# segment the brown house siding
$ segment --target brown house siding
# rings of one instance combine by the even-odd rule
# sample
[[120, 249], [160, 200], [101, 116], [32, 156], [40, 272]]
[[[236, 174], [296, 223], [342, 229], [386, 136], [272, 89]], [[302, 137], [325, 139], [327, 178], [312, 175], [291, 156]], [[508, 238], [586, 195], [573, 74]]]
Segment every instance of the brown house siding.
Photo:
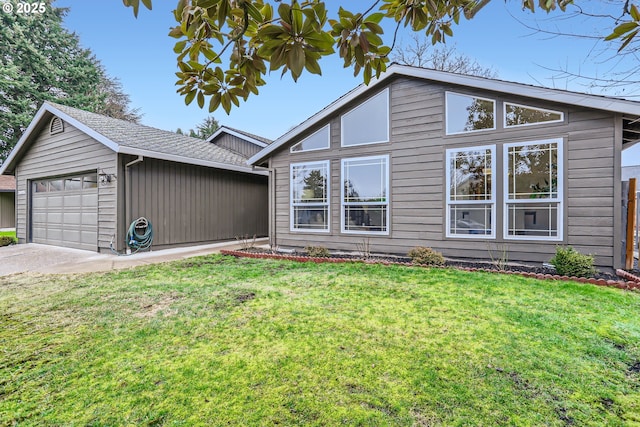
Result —
[[240, 138], [230, 134], [222, 132], [213, 142], [214, 144], [219, 146], [230, 150], [243, 156], [248, 158], [254, 155], [262, 149], [262, 147]]
[[[620, 120], [612, 113], [544, 102], [489, 92], [431, 83], [419, 79], [399, 78], [390, 83], [391, 142], [344, 148], [340, 147], [340, 115], [365, 99], [359, 99], [331, 117], [331, 149], [290, 154], [289, 147], [324, 125], [325, 121], [274, 153], [270, 163], [275, 179], [275, 229], [272, 237], [279, 246], [303, 247], [310, 244], [322, 245], [333, 249], [356, 250], [355, 244], [368, 238], [374, 251], [404, 254], [414, 246], [430, 246], [450, 257], [469, 257], [490, 259], [489, 251], [504, 246], [508, 251], [509, 259], [532, 262], [548, 261], [558, 245], [568, 244], [583, 252], [595, 254], [598, 265], [611, 266], [620, 262], [614, 252], [614, 238], [618, 234], [619, 178], [614, 176], [615, 165], [619, 164], [620, 150], [617, 134]], [[497, 180], [496, 221], [496, 239], [475, 239], [445, 238], [445, 149], [450, 148], [496, 144], [496, 164], [503, 165], [503, 144], [553, 138], [562, 138], [564, 154], [564, 222], [563, 241], [516, 241], [503, 239], [503, 201], [502, 176]], [[340, 230], [340, 159], [381, 154], [388, 154], [390, 158], [390, 232], [388, 236], [343, 234]], [[289, 164], [314, 160], [331, 160], [330, 233], [291, 232], [289, 202]], [[446, 90], [495, 99], [497, 129], [464, 135], [446, 136], [444, 126], [444, 99]], [[566, 115], [563, 123], [503, 129], [502, 120], [503, 101], [563, 111]]]
[[[267, 177], [146, 158], [142, 162], [131, 166], [124, 185], [130, 195], [125, 202], [126, 208], [122, 209], [120, 215], [126, 215], [126, 219], [120, 222], [126, 226], [142, 215], [152, 223], [154, 230], [153, 248], [227, 240], [246, 235], [266, 236], [268, 232], [268, 210]], [[121, 175], [124, 170], [123, 165], [136, 157], [122, 155], [121, 164]], [[119, 247], [124, 244], [120, 240]]]
[[[65, 122], [64, 132], [50, 136], [47, 126], [40, 131], [35, 140], [16, 168], [16, 232], [20, 243], [29, 242], [29, 203], [30, 191], [29, 184], [33, 179], [61, 176], [82, 172], [99, 171], [109, 174], [116, 174], [116, 154], [111, 150], [92, 138]], [[117, 200], [115, 183], [98, 186], [98, 250], [108, 250], [110, 241], [115, 232], [116, 223], [115, 219]], [[47, 125], [49, 120], [43, 120]]]

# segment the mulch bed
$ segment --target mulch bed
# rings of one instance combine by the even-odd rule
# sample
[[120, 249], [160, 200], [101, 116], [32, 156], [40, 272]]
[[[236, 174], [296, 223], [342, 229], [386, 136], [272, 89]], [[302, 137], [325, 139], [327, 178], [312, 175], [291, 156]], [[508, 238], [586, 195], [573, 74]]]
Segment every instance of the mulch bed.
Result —
[[[512, 263], [500, 267], [493, 263], [479, 262], [473, 262], [465, 260], [446, 260], [445, 267], [469, 271], [478, 271], [518, 275], [545, 280], [553, 280], [574, 281], [582, 283], [588, 283], [600, 286], [608, 286], [628, 290], [640, 290], [640, 277], [630, 272], [623, 270], [616, 270], [615, 274], [599, 271], [591, 278], [570, 277], [553, 274], [553, 270], [541, 267]], [[410, 258], [390, 255], [373, 255], [366, 258], [349, 254], [333, 254], [329, 257], [311, 257], [302, 252], [283, 253], [255, 247], [238, 250], [221, 250], [222, 254], [240, 257], [267, 259], [281, 259], [302, 262], [329, 263], [359, 262], [389, 265], [398, 265], [423, 267], [412, 263]]]

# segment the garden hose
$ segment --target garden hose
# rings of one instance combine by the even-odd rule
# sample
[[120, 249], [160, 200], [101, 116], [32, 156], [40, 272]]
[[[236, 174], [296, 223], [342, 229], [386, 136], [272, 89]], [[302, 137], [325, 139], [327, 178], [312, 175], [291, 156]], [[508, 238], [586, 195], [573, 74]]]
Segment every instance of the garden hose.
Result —
[[151, 222], [144, 217], [140, 217], [131, 223], [128, 230], [126, 238], [127, 245], [131, 250], [133, 254], [139, 251], [148, 249], [151, 247], [153, 239], [153, 230]]

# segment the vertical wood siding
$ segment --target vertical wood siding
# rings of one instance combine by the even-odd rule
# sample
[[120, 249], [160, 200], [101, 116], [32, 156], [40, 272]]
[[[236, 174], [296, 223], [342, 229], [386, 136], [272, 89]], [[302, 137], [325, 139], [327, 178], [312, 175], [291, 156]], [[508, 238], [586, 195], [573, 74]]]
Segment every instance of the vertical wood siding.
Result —
[[[619, 215], [616, 205], [614, 174], [616, 157], [615, 130], [617, 119], [613, 113], [555, 104], [472, 89], [452, 87], [420, 80], [401, 78], [390, 83], [391, 143], [386, 143], [344, 148], [340, 147], [340, 114], [357, 104], [349, 105], [329, 119], [331, 126], [331, 149], [290, 154], [288, 148], [327, 122], [322, 123], [275, 153], [270, 161], [275, 173], [275, 221], [277, 244], [281, 246], [302, 247], [311, 244], [322, 245], [332, 249], [355, 250], [356, 244], [368, 237], [374, 251], [403, 254], [414, 246], [430, 246], [450, 257], [491, 259], [490, 250], [495, 256], [503, 246], [508, 250], [509, 260], [531, 262], [549, 261], [558, 244], [568, 244], [585, 253], [595, 254], [598, 266], [614, 266], [614, 225]], [[495, 144], [498, 163], [501, 167], [503, 143], [531, 141], [558, 137], [564, 139], [564, 240], [560, 242], [503, 240], [502, 224], [503, 195], [501, 175], [496, 181], [498, 192], [496, 204], [496, 239], [475, 239], [445, 238], [445, 149]], [[390, 201], [391, 215], [389, 236], [348, 235], [340, 232], [340, 158], [390, 154]], [[290, 232], [289, 188], [289, 163], [329, 159], [331, 163], [331, 200], [330, 233]], [[444, 126], [444, 94], [448, 90], [497, 100], [496, 130], [463, 135], [446, 136]], [[535, 106], [565, 112], [565, 122], [508, 129], [502, 129], [502, 101]]]
[[15, 192], [0, 192], [0, 228], [14, 228], [16, 224], [15, 217]]
[[252, 157], [263, 148], [236, 136], [222, 132], [219, 137], [215, 139], [214, 144], [219, 146], [230, 150], [247, 158]]
[[[142, 216], [151, 221], [154, 231], [154, 247], [200, 243], [227, 240], [246, 235], [266, 236], [268, 232], [268, 196], [267, 177], [145, 158], [143, 162], [130, 167], [129, 182], [125, 186], [132, 196], [127, 199], [127, 225], [133, 220]], [[124, 162], [131, 160], [125, 157]]]
[[[49, 136], [48, 127], [50, 117], [45, 117], [42, 121], [44, 125], [29, 149], [21, 160], [16, 169], [16, 232], [20, 243], [27, 242], [29, 222], [29, 192], [28, 184], [32, 179], [60, 176], [89, 171], [103, 171], [108, 174], [116, 174], [116, 153], [66, 122], [64, 132]], [[104, 185], [100, 184], [98, 188], [98, 245], [97, 250], [104, 251], [109, 250], [109, 244], [116, 231], [116, 215], [117, 203], [116, 184], [114, 182]]]

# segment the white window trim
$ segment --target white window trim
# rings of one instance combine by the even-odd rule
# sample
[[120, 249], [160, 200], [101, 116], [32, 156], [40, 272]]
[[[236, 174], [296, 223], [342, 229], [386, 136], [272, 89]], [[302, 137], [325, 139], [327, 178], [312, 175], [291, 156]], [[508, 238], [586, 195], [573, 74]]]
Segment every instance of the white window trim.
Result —
[[[503, 187], [504, 191], [503, 212], [503, 236], [505, 240], [520, 241], [563, 241], [564, 235], [564, 165], [563, 138], [548, 139], [518, 142], [504, 144], [503, 149]], [[552, 143], [557, 143], [558, 166], [557, 181], [557, 197], [545, 199], [509, 199], [508, 188], [509, 181], [508, 170], [509, 163], [508, 154], [508, 147], [544, 144], [549, 144]], [[550, 236], [509, 236], [508, 211], [509, 204], [528, 204], [532, 203], [557, 203], [557, 222], [558, 234], [556, 237]]]
[[[341, 115], [341, 142], [341, 147], [347, 148], [374, 144], [386, 143], [390, 141], [390, 103], [389, 88], [385, 88], [385, 89], [367, 99], [363, 102], [358, 105], [347, 112]], [[348, 115], [360, 108], [364, 104], [381, 95], [384, 94], [384, 98], [386, 102], [386, 108], [387, 128], [386, 137], [384, 140], [374, 141], [356, 144], [344, 145], [344, 118], [350, 116]]]
[[[452, 91], [445, 91], [445, 129], [446, 135], [465, 135], [473, 133], [491, 131], [496, 130], [497, 126], [497, 111], [496, 113], [497, 104], [496, 100], [463, 93], [456, 92]], [[492, 128], [481, 129], [475, 130], [456, 132], [450, 132], [449, 130], [447, 117], [448, 115], [448, 95], [451, 94], [462, 96], [469, 97], [492, 102], [493, 104], [493, 111], [494, 123]]]
[[[331, 169], [329, 160], [321, 160], [319, 161], [310, 161], [290, 164], [289, 187], [290, 185], [290, 231], [297, 233], [330, 233], [331, 229], [331, 195], [330, 193]], [[294, 200], [292, 180], [293, 171], [295, 166], [313, 165], [315, 164], [324, 164], [327, 172], [327, 202], [324, 204], [305, 204], [305, 206], [313, 207], [314, 206], [327, 206], [327, 229], [302, 229], [294, 227]]]
[[[315, 132], [305, 138], [299, 142], [290, 147], [290, 153], [294, 154], [303, 153], [314, 151], [326, 150], [330, 148], [331, 136], [331, 131], [330, 124], [326, 125]], [[327, 130], [327, 141], [325, 147], [310, 149], [303, 150], [293, 151], [293, 148], [301, 144], [312, 137], [321, 132], [325, 130], [325, 127]]]
[[[450, 149], [446, 149], [446, 179], [445, 188], [446, 194], [445, 198], [446, 204], [446, 214], [445, 218], [446, 236], [448, 238], [477, 239], [496, 239], [496, 187], [497, 183], [495, 179], [496, 175], [496, 145], [484, 145], [482, 146], [472, 146]], [[487, 150], [488, 148], [491, 152], [492, 160], [491, 170], [492, 176], [491, 200], [465, 200], [455, 201], [450, 199], [451, 171], [451, 164], [450, 159], [451, 153], [455, 153], [478, 150]], [[481, 234], [475, 235], [471, 234], [465, 235], [451, 233], [450, 222], [450, 216], [451, 214], [449, 206], [454, 205], [465, 205], [467, 204], [475, 204], [482, 205], [491, 204], [491, 234]]]
[[[548, 124], [559, 123], [563, 123], [565, 119], [564, 112], [560, 111], [546, 109], [528, 105], [514, 103], [505, 101], [503, 104], [503, 128], [508, 129], [517, 128], [531, 126], [538, 126]], [[506, 111], [507, 105], [511, 105], [517, 107], [532, 109], [537, 110], [544, 112], [555, 113], [560, 114], [561, 118], [557, 120], [546, 121], [542, 122], [521, 124], [519, 125], [507, 125], [506, 121], [507, 119], [507, 115]]]
[[[340, 190], [340, 211], [341, 233], [345, 234], [364, 235], [389, 235], [391, 226], [390, 221], [391, 202], [390, 199], [390, 178], [389, 171], [390, 155], [378, 155], [376, 156], [369, 156], [341, 159]], [[345, 162], [364, 160], [374, 160], [377, 159], [385, 159], [386, 189], [386, 203], [374, 202], [363, 202], [353, 203], [351, 204], [364, 205], [386, 205], [386, 224], [387, 226], [385, 231], [368, 231], [346, 230], [345, 225], [345, 212], [344, 189], [344, 170]]]

